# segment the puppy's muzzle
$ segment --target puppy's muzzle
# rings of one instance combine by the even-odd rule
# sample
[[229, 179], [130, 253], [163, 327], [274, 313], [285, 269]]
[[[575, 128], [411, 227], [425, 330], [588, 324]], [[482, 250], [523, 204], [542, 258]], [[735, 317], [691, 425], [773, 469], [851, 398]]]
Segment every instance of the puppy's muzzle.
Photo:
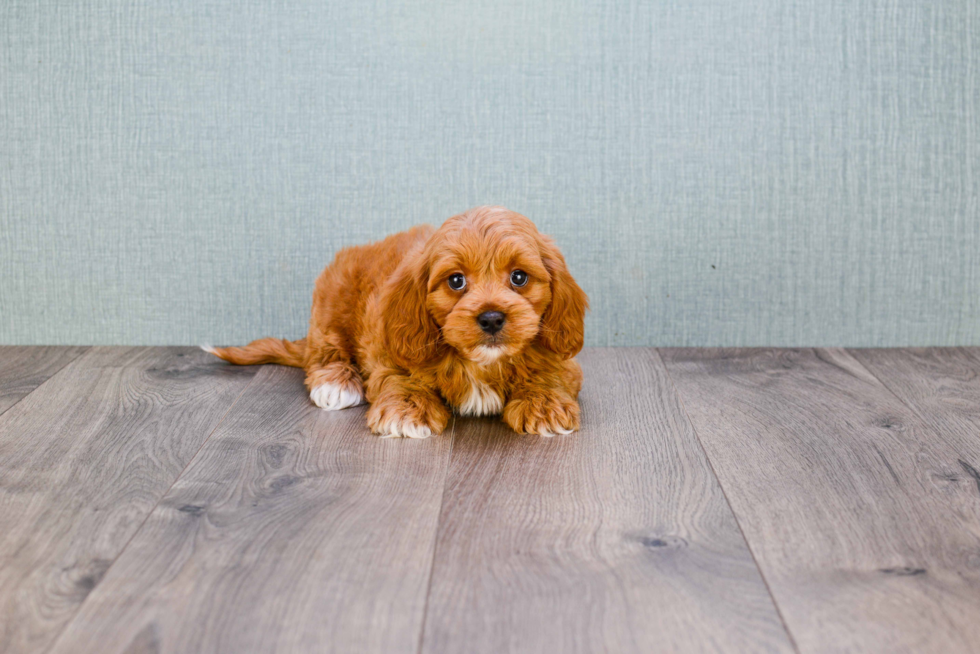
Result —
[[487, 311], [478, 315], [476, 319], [478, 324], [483, 332], [492, 336], [501, 331], [505, 322], [505, 315], [498, 311]]

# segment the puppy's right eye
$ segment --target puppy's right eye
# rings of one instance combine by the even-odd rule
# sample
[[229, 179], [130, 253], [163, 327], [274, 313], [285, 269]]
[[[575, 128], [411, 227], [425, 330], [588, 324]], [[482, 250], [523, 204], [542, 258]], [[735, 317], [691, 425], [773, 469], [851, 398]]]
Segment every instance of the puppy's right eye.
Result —
[[461, 290], [465, 287], [466, 283], [466, 279], [463, 275], [459, 273], [455, 273], [449, 277], [447, 282], [449, 286], [452, 290], [457, 291]]

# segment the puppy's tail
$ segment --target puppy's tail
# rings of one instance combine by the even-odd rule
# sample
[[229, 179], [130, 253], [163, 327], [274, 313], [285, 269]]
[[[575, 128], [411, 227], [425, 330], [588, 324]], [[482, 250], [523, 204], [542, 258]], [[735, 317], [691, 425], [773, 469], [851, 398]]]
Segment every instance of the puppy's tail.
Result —
[[271, 363], [296, 367], [303, 367], [305, 363], [306, 338], [293, 341], [269, 337], [254, 341], [243, 347], [237, 347], [217, 348], [205, 345], [201, 346], [203, 350], [233, 364], [240, 365], [250, 365]]

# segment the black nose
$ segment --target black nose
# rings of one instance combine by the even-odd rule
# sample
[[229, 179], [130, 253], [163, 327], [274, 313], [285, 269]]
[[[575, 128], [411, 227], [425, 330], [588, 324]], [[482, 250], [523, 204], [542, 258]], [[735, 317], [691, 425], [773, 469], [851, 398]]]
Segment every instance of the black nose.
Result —
[[498, 311], [489, 311], [481, 313], [476, 319], [482, 331], [490, 335], [495, 334], [501, 330], [505, 321], [505, 315]]

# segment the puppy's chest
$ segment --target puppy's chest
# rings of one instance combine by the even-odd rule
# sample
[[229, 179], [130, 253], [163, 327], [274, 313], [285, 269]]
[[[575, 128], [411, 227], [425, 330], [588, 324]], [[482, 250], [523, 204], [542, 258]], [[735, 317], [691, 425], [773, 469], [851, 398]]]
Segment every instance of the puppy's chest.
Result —
[[504, 405], [504, 390], [497, 380], [474, 374], [465, 369], [446, 379], [443, 395], [461, 416], [482, 416], [497, 415], [502, 412]]

